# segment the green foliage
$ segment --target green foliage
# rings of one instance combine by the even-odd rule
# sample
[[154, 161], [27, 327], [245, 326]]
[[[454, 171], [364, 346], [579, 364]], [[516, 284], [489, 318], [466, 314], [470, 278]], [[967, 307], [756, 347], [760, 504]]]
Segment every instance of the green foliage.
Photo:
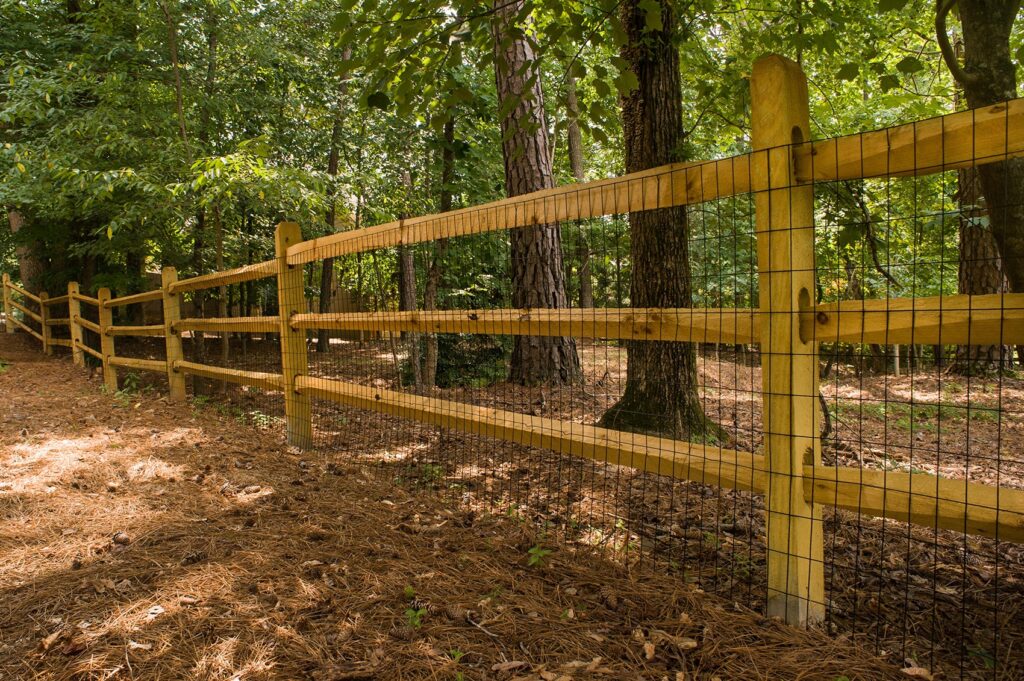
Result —
[[538, 544], [531, 547], [527, 552], [527, 565], [530, 567], [543, 567], [546, 563], [547, 556], [551, 554], [553, 550], [545, 548], [539, 544]]
[[413, 629], [419, 629], [422, 625], [422, 621], [428, 610], [424, 608], [413, 608], [409, 607], [404, 612], [408, 626]]
[[[438, 352], [437, 385], [442, 388], [459, 387], [484, 387], [505, 380], [508, 373], [508, 364], [511, 352], [511, 341], [509, 337], [462, 334], [438, 334]], [[408, 359], [402, 363], [403, 382], [411, 383], [413, 379], [412, 367]]]

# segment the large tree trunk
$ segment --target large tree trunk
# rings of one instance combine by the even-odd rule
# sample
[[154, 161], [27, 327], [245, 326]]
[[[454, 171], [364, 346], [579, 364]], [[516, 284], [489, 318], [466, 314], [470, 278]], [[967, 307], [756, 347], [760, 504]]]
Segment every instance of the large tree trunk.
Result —
[[[398, 246], [398, 269], [399, 311], [409, 312], [417, 310], [417, 293], [416, 282], [415, 255], [413, 248], [409, 245], [402, 244]], [[408, 349], [410, 366], [413, 372], [413, 384], [419, 390], [423, 384], [422, 375], [421, 356], [418, 333], [401, 332], [401, 337]], [[412, 180], [409, 171], [404, 171], [402, 177], [402, 183], [407, 197], [412, 193]], [[404, 212], [399, 215], [399, 219], [406, 219], [410, 217], [409, 213]]]
[[[670, 2], [662, 0], [662, 31], [646, 30], [645, 11], [638, 0], [626, 0], [621, 9], [621, 18], [628, 40], [621, 53], [639, 80], [639, 88], [621, 99], [627, 174], [680, 160], [678, 152], [684, 138], [678, 49], [673, 40], [676, 18]], [[627, 384], [622, 398], [600, 418], [603, 426], [624, 430], [662, 434], [681, 439], [700, 441], [721, 438], [722, 430], [705, 416], [697, 390], [697, 360], [694, 344], [670, 342], [631, 342], [628, 346]], [[691, 292], [687, 214], [684, 206], [630, 213], [631, 275], [630, 299], [632, 307], [683, 308], [691, 307]]]
[[[337, 191], [336, 180], [339, 165], [341, 140], [344, 120], [344, 103], [347, 93], [348, 77], [341, 79], [339, 84], [329, 150], [327, 171], [331, 181], [329, 206], [326, 217], [327, 227], [332, 233], [336, 228], [336, 219]], [[318, 310], [322, 314], [330, 311], [333, 295], [335, 258], [325, 258], [322, 264]], [[320, 329], [317, 337], [316, 352], [321, 353], [328, 350], [330, 334], [328, 330]], [[342, 59], [346, 61], [351, 57], [351, 48], [347, 47], [343, 50]]]
[[[453, 205], [452, 190], [454, 179], [454, 158], [455, 124], [454, 119], [449, 119], [444, 123], [442, 146], [442, 163], [440, 185], [439, 211], [443, 213], [451, 210]], [[432, 311], [437, 309], [437, 298], [448, 245], [448, 239], [435, 240], [431, 263], [427, 273], [424, 291], [424, 311]], [[438, 341], [437, 334], [426, 334], [422, 376], [423, 384], [428, 388], [433, 388], [436, 384], [436, 378], [438, 362]]]
[[[524, 11], [524, 0], [494, 0], [495, 24], [494, 30], [495, 68], [499, 110], [511, 99], [516, 103], [501, 121], [507, 197], [511, 197], [553, 187], [551, 156], [539, 67], [532, 43], [522, 32], [529, 29], [529, 17], [517, 26], [515, 21]], [[519, 308], [563, 308], [567, 307], [560, 228], [556, 223], [511, 230], [512, 306]], [[575, 342], [569, 338], [516, 336], [512, 355], [509, 380], [519, 384], [566, 383], [578, 381], [581, 373]]]
[[[992, 231], [983, 224], [987, 210], [979, 173], [977, 167], [958, 170], [959, 242], [958, 293], [973, 295], [1001, 293], [1009, 290], [997, 244]], [[978, 375], [1000, 370], [1007, 362], [1012, 362], [1012, 347], [997, 345], [960, 345], [950, 370], [963, 375]], [[963, 38], [957, 35], [953, 41], [953, 62], [954, 74], [964, 51]], [[958, 87], [954, 94], [954, 104], [957, 109], [961, 108], [965, 93]], [[959, 72], [960, 81], [971, 82], [972, 76]]]
[[[959, 255], [958, 290], [960, 294], [976, 295], [1006, 292], [1008, 287], [996, 243], [990, 230], [983, 225], [981, 220], [985, 212], [981, 204], [981, 189], [976, 168], [969, 168], [958, 171], [960, 213], [959, 222]], [[956, 358], [950, 370], [965, 375], [981, 375], [1008, 367], [1012, 359], [1012, 347], [996, 345], [962, 345], [957, 348]]]
[[[567, 136], [567, 144], [571, 170], [575, 180], [581, 184], [585, 179], [581, 132], [578, 121], [580, 112], [577, 98], [575, 80], [570, 72], [567, 77], [567, 96], [566, 100], [568, 117]], [[578, 263], [579, 289], [579, 308], [592, 308], [594, 304], [593, 293], [593, 285], [590, 264], [590, 248], [587, 236], [587, 227], [580, 226], [578, 235], [576, 256]]]
[[[945, 33], [945, 17], [954, 2], [943, 0], [939, 6], [939, 38], [948, 66], [963, 89], [969, 107], [976, 108], [994, 105], [1017, 96], [1016, 71], [1011, 57], [1010, 37], [1015, 19], [1021, 5], [1020, 0], [959, 0], [958, 5], [963, 32], [964, 65], [960, 67]], [[1012, 159], [978, 167], [978, 173], [989, 216], [991, 231], [1002, 258], [1003, 269], [1014, 292], [1024, 292], [1024, 159]]]
[[[215, 249], [215, 267], [217, 271], [224, 271], [225, 267], [224, 248], [224, 234], [221, 211], [219, 205], [213, 207], [214, 217]], [[228, 289], [225, 285], [218, 287], [217, 310], [218, 317], [224, 318], [228, 317]], [[230, 350], [230, 333], [221, 331], [219, 335], [220, 339], [220, 359], [222, 364], [226, 364], [229, 360]], [[227, 390], [227, 382], [220, 382], [221, 390]]]
[[[44, 264], [38, 257], [36, 253], [36, 245], [19, 239], [14, 251], [19, 264], [20, 278], [23, 286], [32, 293], [37, 294], [42, 290], [42, 276], [46, 269]], [[8, 214], [8, 219], [11, 232], [16, 235], [24, 228], [26, 221], [23, 213], [15, 209], [9, 209]]]

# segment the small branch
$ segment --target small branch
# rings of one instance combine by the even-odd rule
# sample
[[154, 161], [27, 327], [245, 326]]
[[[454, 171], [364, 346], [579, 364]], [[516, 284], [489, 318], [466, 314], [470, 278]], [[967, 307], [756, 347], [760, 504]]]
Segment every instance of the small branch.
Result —
[[966, 72], [959, 63], [949, 39], [946, 24], [946, 20], [949, 13], [958, 0], [937, 0], [935, 25], [936, 29], [936, 35], [943, 58], [955, 80], [965, 87], [978, 83], [979, 79], [977, 75]]

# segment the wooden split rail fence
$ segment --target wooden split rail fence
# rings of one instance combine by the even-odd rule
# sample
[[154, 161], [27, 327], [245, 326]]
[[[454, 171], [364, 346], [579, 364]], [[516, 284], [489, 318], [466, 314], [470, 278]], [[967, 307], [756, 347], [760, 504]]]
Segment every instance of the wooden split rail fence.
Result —
[[[274, 260], [179, 281], [173, 268], [164, 268], [161, 289], [114, 299], [104, 288], [92, 299], [72, 284], [60, 299], [34, 295], [3, 278], [8, 332], [18, 327], [40, 340], [48, 353], [54, 345], [69, 345], [78, 364], [86, 353], [103, 362], [105, 384], [114, 389], [118, 367], [167, 373], [172, 398], [184, 399], [186, 373], [283, 392], [289, 444], [304, 448], [313, 446], [311, 397], [689, 481], [764, 494], [767, 498], [768, 613], [800, 626], [823, 619], [824, 609], [823, 506], [1013, 542], [1024, 542], [1024, 491], [931, 475], [822, 465], [820, 453], [817, 353], [820, 342], [1024, 344], [1024, 294], [931, 297], [814, 304], [813, 183], [936, 173], [1024, 156], [1024, 99], [879, 131], [810, 142], [806, 82], [797, 65], [777, 56], [757, 61], [752, 80], [754, 152], [721, 160], [670, 165], [617, 178], [547, 190], [473, 207], [302, 241], [298, 224], [284, 222], [277, 227]], [[740, 194], [755, 194], [760, 309], [650, 309], [496, 310], [315, 314], [306, 312], [302, 274], [304, 264], [348, 254], [465, 235], [697, 203]], [[632, 434], [579, 423], [532, 416], [309, 376], [305, 335], [310, 328], [398, 332], [500, 334], [694, 342], [761, 343], [765, 445], [758, 453]], [[181, 334], [185, 332], [277, 332], [281, 339], [282, 373], [242, 371], [184, 361]], [[180, 294], [276, 276], [280, 314], [272, 317], [182, 319]], [[116, 356], [114, 338], [128, 335], [163, 336], [166, 343], [166, 362]], [[114, 307], [157, 300], [163, 302], [163, 325], [113, 326], [110, 315]], [[54, 340], [49, 331], [55, 323], [69, 326], [71, 341]], [[83, 328], [101, 335], [99, 352], [82, 343]], [[67, 302], [68, 319], [48, 319], [48, 307]], [[82, 303], [98, 308], [98, 324], [81, 317]], [[42, 325], [38, 333], [25, 320]]]

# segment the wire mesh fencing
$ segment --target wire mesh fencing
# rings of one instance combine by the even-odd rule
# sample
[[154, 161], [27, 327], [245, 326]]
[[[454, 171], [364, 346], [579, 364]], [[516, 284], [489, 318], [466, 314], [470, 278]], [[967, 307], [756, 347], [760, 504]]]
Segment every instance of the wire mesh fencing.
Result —
[[[810, 142], [802, 75], [771, 61], [755, 70], [754, 151], [727, 159], [670, 166], [304, 241], [297, 223], [278, 226], [273, 260], [182, 281], [166, 270], [161, 291], [161, 323], [118, 323], [107, 311], [140, 298], [98, 296], [96, 324], [104, 367], [162, 372], [172, 395], [206, 403], [257, 427], [278, 429], [294, 447], [318, 453], [325, 465], [355, 461], [394, 483], [448, 495], [476, 513], [501, 513], [539, 527], [537, 550], [596, 550], [646, 569], [666, 570], [741, 607], [868, 641], [898, 664], [964, 678], [1017, 678], [1023, 674], [1024, 478], [1020, 457], [1024, 294], [1009, 292], [1015, 257], [1003, 238], [1024, 205], [990, 170], [1024, 155], [1024, 104], [1019, 101], [860, 135]], [[153, 334], [153, 349], [118, 360], [113, 335]]]

